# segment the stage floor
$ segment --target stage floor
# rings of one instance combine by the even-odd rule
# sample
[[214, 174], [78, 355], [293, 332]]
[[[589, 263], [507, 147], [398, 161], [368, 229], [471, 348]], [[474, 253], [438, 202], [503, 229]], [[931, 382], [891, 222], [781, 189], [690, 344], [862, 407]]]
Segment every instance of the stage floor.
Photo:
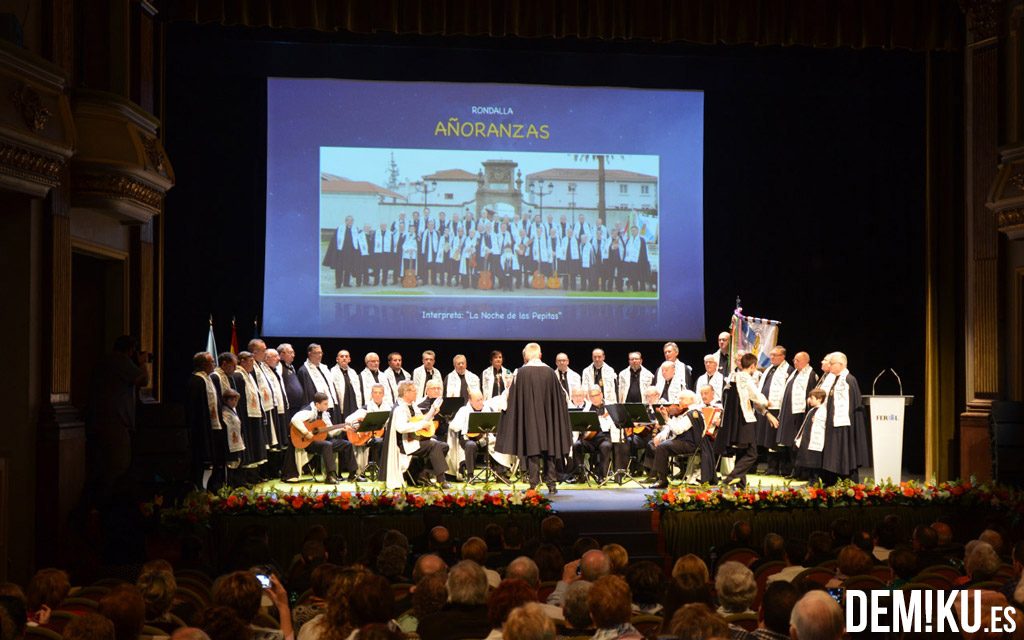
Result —
[[[626, 511], [643, 508], [645, 497], [653, 492], [646, 483], [628, 482], [623, 485], [611, 484], [599, 487], [582, 484], [558, 484], [558, 494], [551, 497], [553, 509], [561, 513], [582, 512], [609, 512]], [[371, 482], [357, 484], [343, 481], [333, 486], [311, 480], [291, 483], [280, 481], [267, 481], [254, 486], [256, 491], [275, 491], [283, 493], [319, 493], [330, 491], [381, 490], [381, 485]], [[758, 475], [750, 474], [748, 478], [748, 488], [772, 488], [786, 486], [803, 486], [807, 482], [784, 479], [780, 476]], [[454, 481], [449, 492], [480, 490], [509, 491], [513, 486], [497, 483], [486, 485], [479, 483], [471, 485]], [[517, 490], [524, 490], [529, 486], [523, 482], [516, 482], [513, 487]], [[672, 486], [695, 486], [676, 483]], [[546, 494], [546, 487], [540, 490]]]

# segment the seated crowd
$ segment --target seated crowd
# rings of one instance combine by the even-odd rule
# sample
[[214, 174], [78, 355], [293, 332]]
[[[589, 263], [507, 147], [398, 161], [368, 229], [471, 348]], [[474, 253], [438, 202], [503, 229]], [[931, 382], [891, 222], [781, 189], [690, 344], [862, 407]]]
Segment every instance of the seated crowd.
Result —
[[[728, 540], [699, 555], [689, 552], [670, 565], [631, 557], [623, 546], [582, 536], [571, 541], [559, 516], [548, 516], [535, 539], [524, 540], [518, 524], [488, 525], [483, 536], [457, 541], [440, 525], [413, 539], [396, 530], [379, 531], [365, 540], [365, 548], [351, 556], [345, 538], [317, 524], [287, 566], [274, 566], [266, 528], [246, 528], [223, 564], [229, 571], [214, 578], [191, 562], [176, 567], [164, 560], [152, 560], [141, 567], [134, 583], [110, 578], [75, 588], [66, 572], [54, 568], [40, 569], [26, 586], [0, 583], [0, 640], [159, 640], [434, 640], [677, 639], [742, 638], [809, 640], [888, 636], [846, 633], [841, 589], [883, 590], [934, 589], [982, 589], [984, 606], [1006, 607], [1018, 630], [1006, 637], [1024, 637], [1024, 540], [1010, 547], [1007, 532], [992, 528], [962, 545], [955, 542], [951, 526], [942, 521], [903, 531], [898, 516], [888, 516], [870, 531], [856, 529], [848, 519], [834, 519], [828, 531], [813, 531], [805, 541], [770, 533], [756, 539], [748, 521], [735, 522]], [[1005, 637], [979, 631], [949, 637]]]

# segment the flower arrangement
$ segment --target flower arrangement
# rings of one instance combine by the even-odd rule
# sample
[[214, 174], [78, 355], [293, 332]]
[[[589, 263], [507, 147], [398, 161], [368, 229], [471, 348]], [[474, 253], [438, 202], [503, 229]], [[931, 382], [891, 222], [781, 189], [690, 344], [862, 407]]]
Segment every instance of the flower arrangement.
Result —
[[429, 507], [443, 509], [449, 513], [467, 514], [543, 513], [551, 511], [550, 499], [534, 490], [516, 490], [507, 492], [484, 490], [466, 490], [450, 492], [438, 490], [415, 492], [398, 490], [392, 491], [317, 491], [282, 492], [270, 490], [225, 489], [216, 495], [206, 492], [191, 492], [179, 504], [169, 508], [164, 506], [163, 496], [156, 496], [153, 501], [141, 504], [144, 516], [153, 517], [158, 515], [162, 524], [181, 523], [202, 524], [215, 515], [255, 515], [346, 514], [367, 515], [409, 513]]
[[1018, 516], [1024, 514], [1024, 494], [1019, 490], [992, 484], [979, 484], [973, 479], [939, 482], [908, 481], [899, 483], [867, 484], [845, 480], [828, 487], [816, 485], [740, 489], [731, 487], [672, 487], [647, 496], [645, 505], [648, 509], [662, 511], [702, 511], [706, 510], [824, 508], [859, 506], [902, 506], [947, 505], [961, 507], [981, 507], [1012, 512]]

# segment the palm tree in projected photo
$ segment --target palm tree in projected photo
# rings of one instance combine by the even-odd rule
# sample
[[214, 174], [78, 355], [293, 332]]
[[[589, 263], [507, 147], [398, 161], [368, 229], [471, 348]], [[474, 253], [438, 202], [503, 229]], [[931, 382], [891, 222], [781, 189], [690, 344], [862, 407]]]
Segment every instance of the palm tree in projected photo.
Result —
[[615, 158], [624, 158], [624, 155], [604, 154], [574, 154], [574, 160], [580, 162], [588, 162], [594, 160], [598, 162], [598, 220], [607, 221], [605, 207], [606, 207], [605, 186], [606, 175], [605, 174], [605, 164]]

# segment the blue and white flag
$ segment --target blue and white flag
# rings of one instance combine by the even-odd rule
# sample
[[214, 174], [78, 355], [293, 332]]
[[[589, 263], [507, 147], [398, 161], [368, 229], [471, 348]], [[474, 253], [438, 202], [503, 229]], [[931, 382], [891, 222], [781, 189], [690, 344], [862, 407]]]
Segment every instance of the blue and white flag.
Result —
[[734, 360], [737, 352], [742, 351], [755, 354], [758, 359], [758, 368], [764, 368], [770, 366], [769, 352], [777, 345], [778, 337], [779, 321], [758, 318], [742, 315], [742, 308], [737, 308], [732, 316], [730, 350], [731, 356]]
[[639, 229], [640, 235], [647, 243], [656, 243], [658, 239], [658, 217], [647, 214], [636, 213], [636, 222]]

